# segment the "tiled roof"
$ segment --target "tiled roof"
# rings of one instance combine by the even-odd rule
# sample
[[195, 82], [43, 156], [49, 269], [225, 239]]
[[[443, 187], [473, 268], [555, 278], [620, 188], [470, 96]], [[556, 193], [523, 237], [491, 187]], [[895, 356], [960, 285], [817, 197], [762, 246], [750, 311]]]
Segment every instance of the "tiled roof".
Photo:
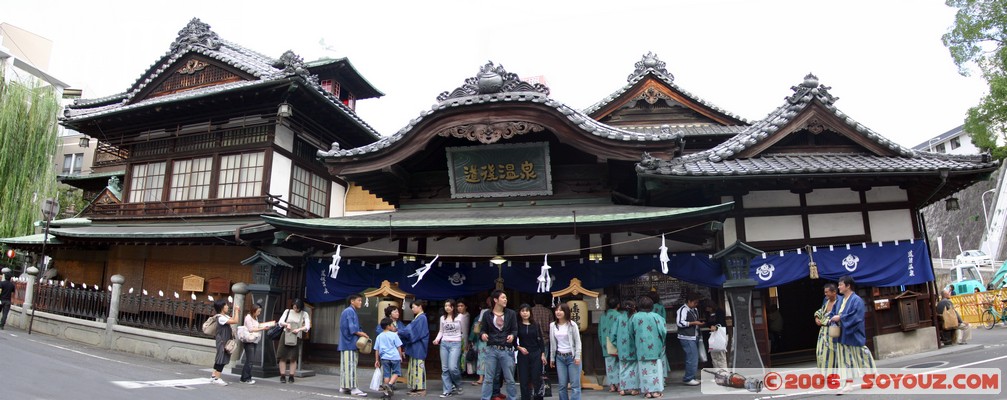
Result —
[[[450, 92], [443, 92], [438, 98], [438, 103], [432, 106], [430, 110], [426, 110], [393, 135], [384, 138], [374, 143], [351, 149], [340, 149], [335, 142], [330, 150], [317, 152], [318, 158], [335, 158], [374, 153], [390, 146], [407, 136], [420, 122], [439, 111], [482, 104], [501, 103], [535, 103], [554, 108], [581, 129], [593, 135], [616, 141], [669, 141], [677, 139], [682, 135], [672, 130], [657, 129], [657, 131], [637, 132], [607, 125], [594, 120], [586, 114], [548, 97], [548, 88], [540, 84], [533, 86], [523, 82], [513, 84], [511, 79], [516, 79], [516, 75], [508, 73], [500, 66], [494, 67], [492, 61], [482, 68], [503, 73], [496, 74], [506, 77], [495, 91], [488, 92], [480, 91], [481, 79], [487, 79], [483, 73], [476, 77], [468, 78], [465, 85]], [[515, 91], [506, 91], [510, 85]]]
[[[82, 119], [127, 110], [133, 108], [184, 100], [285, 79], [301, 79], [375, 138], [379, 136], [375, 130], [367, 124], [351, 109], [334, 96], [322, 89], [316, 76], [310, 75], [302, 59], [291, 51], [285, 52], [278, 60], [220, 38], [208, 25], [195, 18], [181, 30], [167, 52], [137, 79], [126, 92], [95, 99], [78, 99], [64, 110], [64, 120]], [[206, 87], [140, 101], [129, 104], [139, 94], [163, 74], [170, 73], [169, 69], [176, 61], [190, 54], [198, 54], [223, 63], [254, 76], [257, 80], [238, 82]]]
[[[827, 92], [831, 88], [820, 84], [817, 77], [809, 73], [802, 83], [791, 88], [795, 93], [786, 100], [785, 104], [773, 111], [765, 118], [753, 124], [737, 135], [710, 149], [667, 161], [647, 156], [637, 167], [638, 173], [655, 175], [700, 176], [776, 175], [781, 174], [891, 172], [933, 171], [938, 169], [967, 170], [987, 168], [998, 164], [984, 156], [964, 155], [951, 155], [913, 151], [887, 139], [852, 119], [833, 106], [837, 98]], [[781, 128], [787, 125], [802, 111], [809, 107], [813, 102], [817, 102], [852, 129], [881, 146], [890, 149], [897, 156], [883, 156], [870, 153], [849, 153], [761, 154], [751, 158], [741, 159], [735, 156], [764, 141]]]
[[731, 126], [706, 124], [674, 125], [665, 125], [656, 126], [632, 126], [620, 127], [620, 129], [633, 132], [646, 133], [654, 134], [664, 132], [670, 132], [685, 137], [728, 135], [734, 135], [742, 132], [748, 127], [735, 125]]
[[627, 79], [628, 83], [596, 103], [583, 110], [584, 114], [591, 114], [606, 106], [629, 90], [641, 80], [649, 75], [661, 81], [670, 87], [696, 102], [718, 112], [741, 121], [748, 123], [746, 119], [719, 107], [685, 90], [674, 82], [674, 76], [665, 69], [665, 63], [659, 60], [655, 54], [649, 52], [641, 58], [643, 59], [635, 64], [636, 70]]

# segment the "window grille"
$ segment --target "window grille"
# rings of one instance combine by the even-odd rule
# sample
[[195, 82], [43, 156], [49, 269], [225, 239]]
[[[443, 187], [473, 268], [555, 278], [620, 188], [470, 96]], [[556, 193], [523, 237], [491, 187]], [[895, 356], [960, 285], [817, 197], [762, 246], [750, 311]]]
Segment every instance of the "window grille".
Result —
[[153, 202], [161, 200], [163, 190], [166, 162], [144, 164], [134, 165], [131, 174], [131, 181], [129, 198], [131, 202]]
[[218, 198], [252, 197], [262, 195], [264, 152], [255, 152], [222, 156], [219, 174]]

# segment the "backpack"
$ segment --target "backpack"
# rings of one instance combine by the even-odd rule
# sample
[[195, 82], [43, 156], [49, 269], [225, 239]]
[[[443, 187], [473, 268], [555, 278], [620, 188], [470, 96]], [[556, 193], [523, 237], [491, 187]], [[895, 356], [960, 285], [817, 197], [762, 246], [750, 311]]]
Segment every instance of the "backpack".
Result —
[[202, 332], [207, 335], [215, 336], [218, 328], [219, 324], [217, 320], [218, 315], [213, 315], [208, 318], [202, 325]]

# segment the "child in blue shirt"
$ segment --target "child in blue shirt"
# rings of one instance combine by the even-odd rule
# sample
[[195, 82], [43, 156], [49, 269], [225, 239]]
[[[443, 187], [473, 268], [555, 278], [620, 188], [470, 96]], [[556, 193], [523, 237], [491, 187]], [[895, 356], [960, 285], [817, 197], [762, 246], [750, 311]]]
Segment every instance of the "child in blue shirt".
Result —
[[379, 361], [375, 361], [375, 368], [381, 368], [384, 380], [382, 388], [384, 398], [390, 398], [392, 394], [392, 386], [401, 373], [401, 369], [400, 365], [403, 358], [403, 353], [401, 347], [403, 344], [397, 333], [397, 328], [392, 319], [387, 317], [381, 320], [380, 325], [383, 331], [377, 336], [374, 347], [377, 352]]

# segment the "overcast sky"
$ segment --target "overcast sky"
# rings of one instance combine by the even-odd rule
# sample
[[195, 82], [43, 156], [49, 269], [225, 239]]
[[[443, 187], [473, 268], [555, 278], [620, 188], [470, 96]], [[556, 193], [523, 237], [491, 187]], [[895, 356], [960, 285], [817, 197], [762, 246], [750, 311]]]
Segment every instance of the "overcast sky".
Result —
[[209, 24], [219, 37], [276, 58], [289, 48], [307, 60], [325, 57], [348, 57], [360, 73], [387, 96], [358, 102], [358, 113], [383, 135], [391, 135], [433, 104], [438, 93], [455, 89], [490, 59], [522, 77], [545, 76], [553, 99], [582, 110], [623, 86], [643, 54], [655, 52], [681, 87], [717, 106], [753, 121], [762, 118], [782, 102], [810, 71], [840, 99], [836, 106], [862, 124], [903, 145], [913, 146], [961, 124], [968, 108], [978, 103], [986, 87], [980, 79], [960, 77], [940, 39], [952, 24], [954, 12], [939, 0], [753, 1], [492, 1], [318, 1], [277, 1], [125, 2], [32, 0], [3, 5], [0, 20], [53, 40], [53, 54], [49, 72], [91, 98], [123, 92], [167, 50], [179, 31], [194, 16]]

